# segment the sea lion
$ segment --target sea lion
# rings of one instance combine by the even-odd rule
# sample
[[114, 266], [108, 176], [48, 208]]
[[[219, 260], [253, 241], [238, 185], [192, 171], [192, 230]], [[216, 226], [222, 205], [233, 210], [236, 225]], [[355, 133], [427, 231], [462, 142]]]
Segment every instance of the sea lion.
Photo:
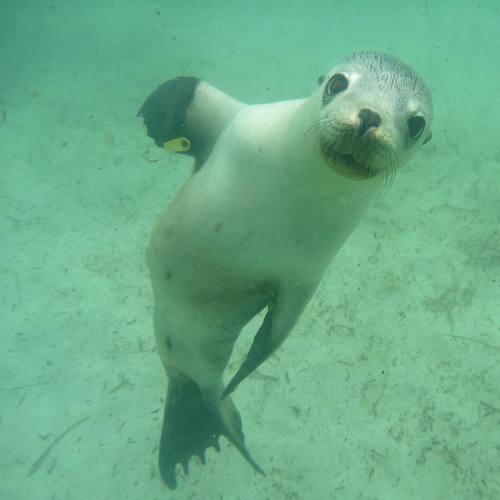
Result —
[[[350, 56], [318, 80], [318, 87], [309, 98], [249, 106], [232, 98], [203, 81], [193, 77], [181, 77], [165, 82], [146, 99], [138, 114], [143, 117], [148, 133], [158, 146], [195, 157], [194, 173], [158, 218], [153, 230], [147, 254], [155, 300], [154, 324], [157, 347], [169, 381], [159, 453], [160, 476], [171, 489], [176, 487], [176, 464], [181, 464], [187, 474], [189, 457], [197, 454], [205, 464], [205, 450], [211, 446], [219, 450], [218, 438], [225, 435], [257, 472], [264, 473], [246, 449], [240, 416], [229, 394], [279, 347], [290, 332], [315, 291], [328, 264], [355, 227], [380, 186], [391, 182], [396, 171], [431, 137], [432, 99], [425, 82], [408, 66], [392, 56], [367, 51]], [[263, 309], [267, 312], [243, 364], [225, 388], [222, 376], [241, 328]]]

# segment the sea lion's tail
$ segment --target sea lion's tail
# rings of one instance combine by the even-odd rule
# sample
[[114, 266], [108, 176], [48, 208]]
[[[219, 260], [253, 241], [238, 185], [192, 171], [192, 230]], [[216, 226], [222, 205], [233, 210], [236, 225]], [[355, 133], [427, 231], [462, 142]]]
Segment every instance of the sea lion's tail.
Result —
[[175, 489], [177, 484], [175, 470], [176, 464], [181, 464], [186, 474], [188, 473], [188, 464], [191, 457], [195, 455], [199, 456], [203, 464], [205, 464], [205, 452], [210, 446], [220, 452], [218, 439], [223, 434], [240, 452], [247, 461], [258, 473], [265, 474], [252, 458], [245, 446], [240, 415], [230, 397], [216, 401], [208, 401], [197, 384], [187, 377], [174, 376], [169, 378], [167, 397], [160, 443], [159, 458], [159, 465], [161, 476], [168, 487]]

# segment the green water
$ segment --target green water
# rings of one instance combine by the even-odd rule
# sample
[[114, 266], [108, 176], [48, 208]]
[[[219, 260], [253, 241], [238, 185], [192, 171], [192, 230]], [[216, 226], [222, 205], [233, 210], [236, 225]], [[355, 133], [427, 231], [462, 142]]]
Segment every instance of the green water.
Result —
[[[500, 147], [498, 117], [500, 106], [500, 8], [496, 2], [408, 1], [346, 2], [226, 2], [220, 1], [4, 2], [0, 6], [0, 311], [2, 350], [0, 369], [0, 496], [1, 500], [154, 499], [487, 499], [500, 499]], [[188, 478], [181, 478], [175, 495], [163, 487], [155, 464], [166, 384], [152, 334], [152, 297], [143, 253], [155, 215], [190, 175], [190, 159], [168, 156], [153, 147], [135, 115], [144, 99], [157, 84], [176, 75], [197, 75], [246, 103], [260, 103], [307, 96], [314, 91], [318, 77], [344, 57], [357, 50], [385, 51], [404, 60], [424, 77], [434, 96], [433, 138], [398, 175], [393, 187], [381, 194], [333, 262], [298, 325], [277, 354], [237, 390], [235, 397], [243, 418], [248, 447], [268, 476], [258, 477], [225, 440], [220, 455], [210, 450], [205, 467], [194, 460]], [[228, 370], [233, 374], [259, 324], [258, 317], [237, 349]]]

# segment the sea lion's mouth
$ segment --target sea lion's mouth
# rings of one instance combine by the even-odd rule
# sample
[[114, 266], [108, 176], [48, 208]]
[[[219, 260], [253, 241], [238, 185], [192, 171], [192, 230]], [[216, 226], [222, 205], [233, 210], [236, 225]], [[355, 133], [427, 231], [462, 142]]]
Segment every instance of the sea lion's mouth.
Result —
[[362, 164], [357, 161], [352, 154], [339, 153], [335, 151], [330, 147], [326, 148], [322, 148], [322, 151], [327, 160], [329, 165], [337, 172], [342, 175], [354, 179], [365, 179], [374, 177], [378, 175], [378, 170]]

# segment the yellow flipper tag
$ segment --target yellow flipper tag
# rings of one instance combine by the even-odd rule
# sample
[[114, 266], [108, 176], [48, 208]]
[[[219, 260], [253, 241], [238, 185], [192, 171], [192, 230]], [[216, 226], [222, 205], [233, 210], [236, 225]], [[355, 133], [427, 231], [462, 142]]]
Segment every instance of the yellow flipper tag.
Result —
[[185, 137], [178, 137], [178, 138], [165, 142], [163, 146], [167, 151], [172, 152], [184, 152], [189, 150], [191, 145], [190, 140]]

